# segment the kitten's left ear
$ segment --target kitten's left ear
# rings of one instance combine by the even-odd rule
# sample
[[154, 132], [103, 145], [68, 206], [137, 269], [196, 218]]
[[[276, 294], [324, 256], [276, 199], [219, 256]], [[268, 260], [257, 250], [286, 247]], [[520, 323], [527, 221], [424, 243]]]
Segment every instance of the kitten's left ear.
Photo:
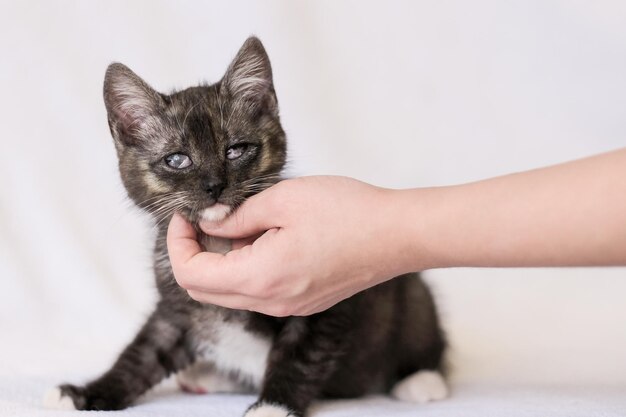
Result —
[[272, 72], [269, 58], [260, 40], [253, 36], [247, 39], [228, 68], [222, 80], [222, 89], [236, 101], [244, 102], [249, 105], [252, 110], [266, 110], [275, 115], [278, 110], [276, 97], [273, 85]]

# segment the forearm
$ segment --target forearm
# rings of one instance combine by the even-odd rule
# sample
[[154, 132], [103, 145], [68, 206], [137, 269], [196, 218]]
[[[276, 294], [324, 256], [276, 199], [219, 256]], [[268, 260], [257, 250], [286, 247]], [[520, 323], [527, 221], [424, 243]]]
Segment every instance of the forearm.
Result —
[[[458, 186], [399, 191], [406, 214], [402, 216], [404, 235], [409, 248], [406, 253], [419, 254], [420, 264], [411, 265], [411, 269], [470, 266], [481, 267], [626, 265], [626, 149], [546, 168], [524, 172]], [[410, 263], [409, 257], [405, 255], [405, 262]]]

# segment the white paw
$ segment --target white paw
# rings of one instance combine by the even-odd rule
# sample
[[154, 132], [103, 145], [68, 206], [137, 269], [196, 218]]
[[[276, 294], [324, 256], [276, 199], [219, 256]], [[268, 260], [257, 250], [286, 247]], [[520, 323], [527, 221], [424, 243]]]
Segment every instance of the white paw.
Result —
[[398, 382], [391, 391], [391, 395], [400, 400], [409, 402], [422, 403], [443, 399], [448, 396], [448, 390], [446, 382], [439, 372], [430, 370], [426, 370], [417, 372]]
[[76, 410], [72, 398], [63, 395], [59, 387], [55, 387], [47, 391], [44, 396], [43, 403], [44, 407], [49, 409], [64, 410]]
[[244, 391], [239, 384], [226, 376], [216, 373], [215, 369], [210, 365], [206, 363], [197, 363], [178, 373], [176, 375], [179, 386], [185, 391], [198, 394], [225, 392], [242, 392]]
[[244, 417], [287, 417], [295, 415], [290, 413], [289, 409], [281, 405], [277, 404], [261, 404], [250, 409], [245, 413]]

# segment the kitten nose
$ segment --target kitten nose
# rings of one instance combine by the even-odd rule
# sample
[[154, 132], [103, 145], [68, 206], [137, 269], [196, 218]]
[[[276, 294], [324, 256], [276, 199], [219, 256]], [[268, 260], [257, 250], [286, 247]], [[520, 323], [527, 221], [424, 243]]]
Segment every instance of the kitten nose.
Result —
[[225, 188], [223, 183], [221, 182], [209, 182], [206, 187], [206, 191], [209, 195], [211, 197], [216, 200], [218, 199], [222, 192], [224, 188]]

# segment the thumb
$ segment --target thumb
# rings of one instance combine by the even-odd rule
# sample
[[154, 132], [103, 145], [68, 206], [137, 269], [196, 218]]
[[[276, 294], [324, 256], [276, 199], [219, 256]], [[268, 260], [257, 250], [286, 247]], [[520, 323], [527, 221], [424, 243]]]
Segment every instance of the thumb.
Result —
[[196, 290], [218, 292], [229, 292], [229, 286], [237, 285], [235, 278], [243, 274], [237, 268], [243, 266], [243, 262], [232, 262], [232, 258], [227, 259], [223, 254], [205, 252], [196, 239], [196, 233], [193, 227], [180, 214], [175, 213], [170, 222], [167, 234], [167, 240], [168, 252], [173, 273], [179, 285], [187, 290]]
[[196, 232], [190, 223], [185, 220], [179, 213], [174, 213], [169, 225], [167, 235], [167, 241], [168, 251], [170, 258], [174, 258], [182, 263], [186, 262], [194, 256], [204, 251], [203, 250], [197, 240]]
[[278, 206], [275, 202], [275, 191], [276, 185], [262, 192], [251, 197], [247, 200], [232, 214], [222, 221], [218, 222], [209, 222], [205, 221], [200, 223], [201, 228], [207, 235], [222, 237], [232, 239], [239, 239], [257, 236], [270, 229], [280, 227], [280, 220], [278, 214]]

